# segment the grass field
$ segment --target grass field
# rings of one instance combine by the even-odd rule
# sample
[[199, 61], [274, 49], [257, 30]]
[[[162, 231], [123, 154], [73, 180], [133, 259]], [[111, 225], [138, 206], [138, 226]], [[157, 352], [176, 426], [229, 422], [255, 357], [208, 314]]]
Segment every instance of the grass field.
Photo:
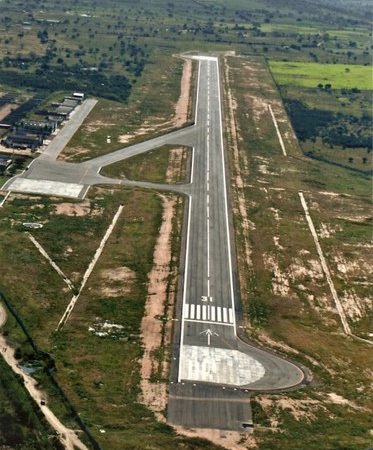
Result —
[[[236, 236], [245, 316], [251, 324], [247, 334], [265, 344], [264, 336], [270, 336], [270, 345], [311, 367], [317, 383], [305, 391], [273, 396], [259, 396], [254, 404], [255, 437], [261, 450], [337, 449], [360, 450], [370, 445], [367, 395], [369, 352], [343, 335], [324, 280], [317, 278], [317, 255], [296, 194], [300, 188], [305, 192], [339, 295], [355, 306], [369, 296], [370, 224], [367, 219], [371, 189], [370, 180], [343, 168], [304, 158], [283, 109], [280, 97], [261, 58], [231, 58], [232, 95], [237, 99], [237, 119], [243, 175], [242, 190], [245, 194], [246, 231], [239, 215], [235, 215]], [[290, 91], [289, 98], [302, 99], [311, 107], [350, 112], [357, 116], [369, 112], [371, 82], [369, 44], [369, 25], [362, 6], [354, 4], [350, 13], [325, 4], [319, 7], [306, 0], [200, 0], [193, 3], [163, 0], [121, 0], [54, 1], [32, 2], [22, 9], [19, 2], [0, 1], [2, 12], [0, 35], [0, 74], [12, 70], [54, 74], [64, 69], [67, 79], [77, 65], [84, 74], [126, 75], [131, 82], [131, 94], [125, 103], [102, 98], [67, 147], [62, 157], [71, 161], [82, 161], [169, 130], [180, 89], [182, 60], [172, 56], [189, 50], [214, 51], [262, 55], [269, 59], [276, 82]], [[99, 442], [108, 450], [141, 449], [217, 449], [214, 445], [199, 439], [184, 438], [160, 421], [139, 400], [139, 360], [142, 354], [140, 328], [153, 252], [161, 221], [162, 202], [155, 192], [95, 187], [83, 203], [36, 196], [12, 195], [0, 212], [0, 249], [1, 283], [41, 348], [56, 358], [56, 376]], [[25, 234], [22, 222], [37, 221], [45, 225], [32, 233], [77, 286], [119, 204], [124, 204], [124, 211], [65, 329], [57, 335], [54, 329], [72, 296], [61, 279], [42, 258]], [[171, 152], [165, 148], [104, 169], [109, 175], [164, 182]], [[8, 378], [0, 363], [0, 411], [5, 410], [7, 422], [0, 428], [18, 428], [18, 390], [2, 389], [1, 383]], [[49, 394], [51, 407], [69, 426], [76, 426], [41, 373], [35, 375]], [[354, 332], [366, 337], [370, 327], [366, 310], [351, 309], [349, 321]], [[29, 450], [42, 447], [35, 435], [49, 432], [35, 422], [33, 428], [21, 425]], [[290, 158], [284, 162], [267, 106], [271, 102]], [[10, 342], [28, 352], [20, 330], [9, 319], [5, 328]], [[16, 90], [28, 96], [38, 93], [33, 85], [16, 85], [10, 81], [1, 91]], [[324, 150], [329, 159], [344, 163], [352, 151], [341, 153], [339, 148]], [[98, 334], [106, 320], [119, 326], [119, 332], [104, 336]], [[253, 266], [245, 265], [244, 241], [247, 231]], [[354, 155], [353, 167], [364, 167], [362, 149]], [[319, 83], [332, 85], [333, 93], [315, 89]], [[341, 88], [360, 88], [361, 94], [336, 92]], [[174, 240], [174, 265], [178, 264], [179, 241]], [[339, 404], [328, 400], [331, 392], [343, 398]], [[172, 182], [184, 180], [185, 165]], [[62, 92], [50, 92], [49, 100], [58, 100]], [[82, 80], [76, 75], [70, 75], [73, 84]], [[332, 62], [341, 64], [316, 64], [311, 61]], [[289, 290], [281, 294], [280, 284]], [[42, 42], [39, 33], [49, 36]], [[310, 144], [322, 149], [318, 141]]]
[[183, 68], [183, 59], [170, 57], [162, 51], [158, 51], [156, 59], [147, 66], [141, 79], [132, 90], [128, 105], [107, 100], [100, 100], [59, 157], [71, 161], [81, 161], [110, 152], [128, 145], [169, 130], [173, 127], [174, 108], [180, 94], [180, 80]]
[[319, 83], [324, 84], [331, 84], [333, 89], [341, 89], [345, 88], [349, 89], [356, 88], [363, 90], [369, 90], [373, 89], [372, 70], [370, 66], [335, 64], [303, 63], [277, 61], [271, 60], [269, 64], [274, 77], [277, 83], [281, 85], [292, 85], [304, 87], [317, 87]]
[[[175, 183], [186, 182], [186, 175], [187, 169], [186, 167], [188, 151], [185, 147], [178, 149], [171, 146], [164, 146], [141, 155], [136, 156], [127, 160], [104, 167], [101, 172], [103, 175], [115, 178], [121, 178], [125, 177], [130, 180], [134, 180], [165, 183], [170, 182]], [[167, 170], [170, 164], [174, 161], [177, 165], [179, 159], [181, 159], [181, 165], [176, 174], [169, 174], [170, 180], [167, 179]]]
[[[301, 449], [342, 449], [356, 450], [369, 447], [371, 439], [367, 417], [371, 404], [367, 391], [371, 358], [369, 346], [352, 341], [341, 333], [340, 321], [333, 304], [328, 286], [320, 270], [317, 253], [300, 205], [298, 191], [304, 192], [339, 296], [343, 304], [353, 331], [368, 338], [369, 309], [368, 292], [372, 280], [369, 268], [372, 261], [370, 254], [369, 215], [370, 183], [368, 179], [345, 169], [303, 157], [297, 141], [289, 130], [289, 122], [265, 64], [259, 58], [228, 58], [231, 94], [239, 106], [236, 113], [242, 183], [236, 183], [237, 170], [232, 133], [227, 133], [234, 188], [236, 243], [239, 261], [240, 283], [248, 336], [287, 354], [311, 369], [316, 382], [306, 390], [274, 395], [256, 395], [253, 412], [256, 428], [253, 434], [259, 449], [270, 450], [276, 448], [296, 450]], [[272, 104], [290, 158], [283, 157], [267, 107], [268, 102]]]
[[363, 47], [365, 45], [369, 45], [369, 37], [367, 33], [367, 29], [335, 29], [327, 27], [328, 26], [319, 27], [297, 23], [292, 24], [286, 23], [266, 23], [261, 25], [260, 29], [263, 32], [271, 33], [276, 32], [297, 34], [310, 35], [329, 34], [328, 45], [332, 46], [334, 41], [356, 41], [359, 47]]
[[[40, 348], [51, 353], [57, 364], [56, 377], [78, 410], [81, 417], [104, 448], [114, 450], [145, 448], [151, 439], [153, 449], [195, 448], [216, 449], [206, 441], [179, 437], [172, 428], [156, 420], [153, 414], [139, 402], [140, 385], [139, 363], [142, 353], [140, 325], [148, 292], [148, 274], [152, 267], [154, 246], [158, 236], [162, 212], [162, 201], [156, 193], [137, 190], [117, 189], [113, 190], [96, 187], [89, 192], [89, 198], [83, 203], [38, 197], [12, 196], [0, 211], [0, 230], [4, 239], [0, 245], [0, 259], [3, 270], [2, 286], [17, 309]], [[20, 223], [24, 221], [42, 221], [44, 225], [43, 229], [33, 231], [34, 235], [67, 275], [78, 284], [119, 204], [124, 204], [124, 209], [99, 261], [81, 296], [71, 317], [62, 332], [55, 333], [56, 326], [72, 295], [59, 277], [28, 240]], [[51, 407], [64, 422], [73, 426], [53, 391], [42, 376], [38, 375], [42, 388], [48, 390]], [[22, 346], [25, 352], [29, 351], [18, 329], [10, 319], [5, 326], [9, 341]], [[122, 328], [107, 336], [96, 335], [106, 321]], [[17, 283], [19, 263], [28, 269], [22, 277], [22, 283]], [[177, 262], [180, 244], [173, 249]], [[78, 208], [75, 215], [69, 208]]]

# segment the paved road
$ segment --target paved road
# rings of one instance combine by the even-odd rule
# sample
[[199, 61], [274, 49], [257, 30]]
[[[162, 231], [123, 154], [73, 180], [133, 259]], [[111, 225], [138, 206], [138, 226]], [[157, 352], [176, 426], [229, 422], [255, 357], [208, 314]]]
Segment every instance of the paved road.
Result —
[[58, 133], [57, 135], [46, 148], [43, 152], [40, 157], [41, 159], [47, 158], [56, 159], [82, 124], [85, 119], [89, 114], [97, 103], [97, 100], [93, 99], [87, 99], [73, 111], [69, 120]]
[[[242, 342], [237, 335], [237, 324], [240, 310], [234, 248], [232, 239], [233, 231], [226, 182], [225, 158], [222, 133], [222, 114], [218, 59], [210, 57], [199, 57], [199, 67], [195, 125], [79, 164], [56, 161], [57, 155], [36, 160], [18, 183], [28, 179], [32, 189], [40, 189], [36, 183], [43, 179], [52, 193], [70, 188], [71, 196], [84, 196], [90, 184], [111, 183], [157, 189], [165, 189], [183, 193], [188, 196], [187, 216], [185, 225], [183, 259], [181, 270], [181, 296], [177, 307], [179, 320], [174, 339], [168, 417], [170, 423], [224, 429], [242, 430], [251, 420], [250, 406], [245, 391], [284, 389], [300, 384], [305, 376], [297, 366], [268, 352]], [[166, 185], [124, 180], [114, 180], [101, 176], [99, 172], [102, 167], [167, 144], [185, 144], [193, 148], [193, 152], [190, 183], [183, 185]]]

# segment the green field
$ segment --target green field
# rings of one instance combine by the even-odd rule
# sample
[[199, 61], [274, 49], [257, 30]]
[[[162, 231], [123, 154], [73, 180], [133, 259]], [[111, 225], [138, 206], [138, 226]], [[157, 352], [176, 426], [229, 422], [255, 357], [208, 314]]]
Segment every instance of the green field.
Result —
[[373, 88], [372, 73], [372, 68], [369, 66], [337, 64], [328, 64], [273, 61], [269, 62], [272, 73], [277, 83], [281, 85], [294, 85], [304, 87], [316, 87], [320, 84], [331, 84], [333, 89], [348, 89], [357, 88], [363, 90], [369, 90]]

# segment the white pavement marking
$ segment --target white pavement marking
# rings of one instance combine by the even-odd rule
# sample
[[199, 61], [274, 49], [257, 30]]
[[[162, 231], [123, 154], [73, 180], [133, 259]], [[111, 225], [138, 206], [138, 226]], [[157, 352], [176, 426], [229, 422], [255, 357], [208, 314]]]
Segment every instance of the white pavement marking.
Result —
[[215, 319], [215, 306], [211, 306], [211, 318], [210, 316], [211, 321], [213, 321], [214, 323]]
[[221, 309], [221, 307], [217, 307], [217, 321], [220, 322], [221, 322], [222, 318]]
[[209, 320], [205, 320], [189, 319], [184, 319], [185, 322], [195, 323], [210, 324], [216, 325], [223, 326], [233, 327], [234, 325], [230, 323], [226, 323]]
[[35, 238], [29, 232], [25, 232], [31, 241], [44, 258], [47, 260], [52, 267], [61, 277], [65, 283], [66, 283], [70, 290], [73, 290], [74, 287], [72, 282], [54, 261], [53, 261], [45, 250]]
[[[234, 314], [232, 308], [220, 307], [216, 307], [212, 305], [201, 304], [195, 304], [185, 304], [183, 308], [183, 314], [186, 319], [190, 319], [190, 321], [206, 321], [215, 322], [219, 324], [227, 323], [234, 324]], [[205, 302], [207, 301], [207, 297], [202, 297], [202, 301]], [[217, 317], [215, 321], [216, 315]]]
[[199, 320], [201, 317], [201, 305], [197, 304], [199, 305], [196, 305], [196, 318]]
[[[235, 308], [235, 303], [233, 281], [233, 277], [232, 260], [231, 251], [230, 232], [228, 211], [227, 190], [226, 183], [225, 160], [224, 147], [223, 134], [222, 113], [221, 94], [221, 90], [219, 69], [218, 58], [215, 59], [217, 70], [217, 80], [218, 90], [219, 110], [220, 132], [221, 148], [221, 152], [223, 171], [224, 202], [225, 204], [226, 231], [228, 247], [228, 265], [230, 280], [231, 302], [231, 306], [234, 312]], [[234, 333], [236, 336], [236, 319], [234, 314]]]
[[[225, 221], [228, 251], [228, 266], [230, 282], [230, 293], [232, 312], [235, 308], [235, 304], [233, 280], [232, 258], [231, 251], [230, 232], [228, 210], [227, 189], [226, 182], [225, 159], [223, 136], [222, 109], [220, 80], [218, 58], [216, 57], [202, 57], [196, 56], [191, 58], [201, 61], [206, 60], [216, 63], [217, 77], [217, 81], [219, 109], [220, 143], [221, 147], [222, 169], [222, 173], [224, 193]], [[183, 306], [186, 302], [186, 295], [188, 276], [189, 243], [190, 237], [190, 225], [192, 206], [192, 197], [189, 195], [189, 205], [187, 231], [185, 263], [185, 271], [183, 291]], [[178, 383], [180, 382], [183, 376], [182, 368], [185, 364], [184, 357], [184, 337], [185, 319], [182, 313], [181, 324], [181, 332], [179, 358]], [[199, 93], [201, 62], [199, 62], [197, 87], [196, 110], [196, 124], [198, 119]], [[200, 305], [196, 306], [196, 318], [200, 320]], [[236, 319], [233, 313], [233, 325], [234, 335], [236, 335]], [[206, 185], [208, 193], [210, 188], [209, 179], [209, 171], [208, 169]], [[221, 311], [217, 309], [217, 313], [221, 320]], [[209, 147], [209, 138], [206, 143]], [[208, 63], [208, 72], [210, 68]], [[208, 282], [208, 289], [210, 288]], [[208, 104], [208, 108], [211, 106]]]
[[50, 195], [57, 196], [77, 198], [85, 186], [83, 184], [71, 183], [67, 183], [56, 181], [44, 180], [40, 180], [24, 178], [15, 178], [10, 184], [7, 188], [8, 191]]
[[[185, 267], [185, 272], [183, 290], [183, 306], [186, 302], [186, 295], [188, 275], [189, 249], [190, 231], [190, 227], [192, 207], [192, 198], [189, 194], [189, 207], [188, 214], [187, 231], [186, 244]], [[184, 334], [184, 328], [185, 320], [183, 316], [181, 319], [181, 334], [179, 356], [179, 363], [178, 378], [178, 382], [182, 381], [181, 380], [181, 365], [183, 360]], [[197, 91], [197, 100], [198, 98], [198, 89]], [[196, 110], [198, 110], [198, 102], [197, 106]], [[193, 314], [194, 316], [194, 309]]]
[[[207, 206], [206, 207], [206, 218], [207, 240], [207, 296], [210, 297], [210, 223], [209, 200], [209, 183], [210, 161], [210, 140], [209, 129], [208, 127], [207, 133], [206, 150], [207, 148], [206, 155], [206, 167], [207, 171], [206, 186], [207, 193], [206, 202]], [[208, 111], [210, 110], [209, 87], [208, 89], [208, 102], [207, 100]], [[209, 127], [209, 113], [208, 114], [208, 120], [207, 122]]]
[[194, 163], [195, 153], [195, 149], [193, 146], [192, 151], [192, 155], [191, 170], [190, 179], [190, 183], [193, 183], [194, 179]]
[[101, 255], [106, 243], [110, 236], [115, 226], [124, 207], [123, 205], [120, 205], [118, 209], [100, 244], [96, 252], [85, 273], [79, 290], [77, 294], [73, 296], [62, 317], [57, 327], [58, 332], [64, 325], [68, 319], [80, 295], [84, 288], [86, 283], [94, 268], [98, 260]]
[[[198, 346], [184, 345], [185, 358], [181, 367], [181, 378], [185, 380], [196, 381], [200, 381], [237, 386], [244, 386], [255, 382], [261, 379], [265, 374], [265, 369], [258, 361], [246, 354], [235, 350], [211, 347], [209, 346]], [[205, 329], [206, 337], [210, 333]]]
[[273, 122], [276, 129], [277, 134], [280, 144], [282, 151], [284, 156], [287, 156], [287, 154], [282, 137], [278, 126], [277, 121], [273, 112], [271, 105], [268, 105], [269, 110], [272, 117]]
[[195, 304], [191, 304], [190, 309], [191, 307], [190, 312], [190, 318], [193, 319], [194, 319], [195, 315]]
[[200, 333], [201, 334], [203, 334], [207, 336], [207, 343], [209, 347], [211, 343], [211, 336], [220, 336], [217, 333], [212, 331], [213, 330], [207, 329]]
[[189, 314], [188, 315], [189, 309], [189, 304], [184, 304], [183, 313], [186, 318], [188, 318]]
[[11, 193], [9, 190], [8, 192], [2, 201], [1, 200], [0, 207], [3, 207], [6, 201]]
[[346, 317], [341, 303], [339, 299], [332, 280], [330, 272], [328, 267], [322, 250], [319, 241], [312, 219], [309, 213], [308, 207], [306, 201], [302, 192], [298, 192], [301, 202], [309, 228], [313, 237], [314, 241], [320, 260], [327, 281], [336, 306], [337, 311], [340, 317], [345, 334], [352, 335], [351, 330]]
[[223, 307], [223, 322], [226, 323], [228, 322], [227, 312], [227, 308]]

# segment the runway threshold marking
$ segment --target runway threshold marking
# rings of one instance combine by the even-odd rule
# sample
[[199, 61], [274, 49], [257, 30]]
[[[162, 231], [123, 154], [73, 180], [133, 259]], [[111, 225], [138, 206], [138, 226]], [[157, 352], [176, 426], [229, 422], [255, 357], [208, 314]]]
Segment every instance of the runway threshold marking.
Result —
[[[200, 320], [204, 321], [208, 320], [219, 324], [224, 323], [228, 323], [233, 324], [234, 322], [233, 312], [232, 308], [223, 307], [206, 304], [200, 305], [201, 304], [185, 303], [183, 309], [183, 313], [184, 319], [196, 320]], [[202, 299], [202, 301], [207, 302], [208, 298], [206, 300]], [[202, 318], [201, 315], [201, 310], [202, 312]], [[217, 317], [217, 320], [214, 318]]]
[[233, 327], [234, 325], [231, 323], [226, 323], [213, 321], [205, 320], [207, 321], [202, 320], [192, 319], [184, 319], [185, 322], [195, 323], [208, 324], [214, 325], [223, 326]]

